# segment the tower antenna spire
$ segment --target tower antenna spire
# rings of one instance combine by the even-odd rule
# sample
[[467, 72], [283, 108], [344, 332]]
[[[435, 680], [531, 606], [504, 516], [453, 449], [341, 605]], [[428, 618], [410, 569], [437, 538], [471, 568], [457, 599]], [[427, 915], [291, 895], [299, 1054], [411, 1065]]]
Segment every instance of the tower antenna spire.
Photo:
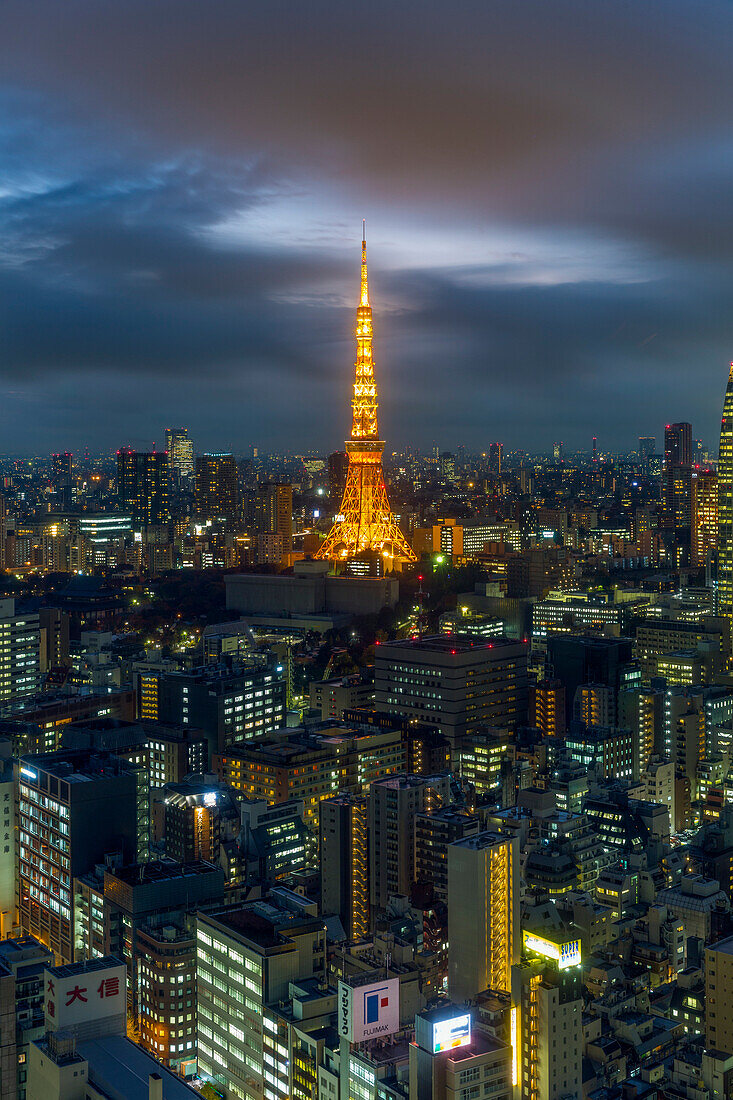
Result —
[[371, 554], [377, 561], [380, 571], [390, 571], [395, 565], [416, 561], [416, 556], [396, 523], [388, 501], [382, 462], [385, 442], [378, 437], [378, 401], [372, 353], [372, 311], [369, 299], [367, 269], [365, 223], [363, 218], [362, 225], [361, 289], [356, 321], [357, 352], [352, 403], [352, 432], [344, 447], [348, 455], [347, 479], [340, 511], [333, 526], [315, 556], [345, 566], [349, 560]]

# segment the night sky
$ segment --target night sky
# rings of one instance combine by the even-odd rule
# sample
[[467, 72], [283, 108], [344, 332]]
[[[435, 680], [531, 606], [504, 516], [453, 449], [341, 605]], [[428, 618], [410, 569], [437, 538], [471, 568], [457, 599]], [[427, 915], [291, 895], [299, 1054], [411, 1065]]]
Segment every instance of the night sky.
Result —
[[686, 419], [714, 451], [733, 340], [733, 3], [711, 0], [478, 0], [474, 3], [208, 0], [4, 0], [0, 19], [0, 454], [162, 445], [165, 425], [187, 425], [199, 449], [333, 450], [349, 430], [361, 219], [367, 220], [381, 430], [390, 445], [485, 448], [493, 438], [532, 451], [563, 438], [566, 448], [632, 449], [639, 434], [662, 436], [665, 421]]

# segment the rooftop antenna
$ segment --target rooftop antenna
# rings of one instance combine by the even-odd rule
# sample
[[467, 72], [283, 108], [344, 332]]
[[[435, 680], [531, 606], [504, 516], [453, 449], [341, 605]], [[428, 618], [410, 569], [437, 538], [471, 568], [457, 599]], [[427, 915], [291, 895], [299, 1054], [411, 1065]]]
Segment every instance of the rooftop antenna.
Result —
[[362, 226], [363, 226], [362, 235], [362, 240], [364, 243], [366, 239], [365, 226], [365, 219], [363, 219]]

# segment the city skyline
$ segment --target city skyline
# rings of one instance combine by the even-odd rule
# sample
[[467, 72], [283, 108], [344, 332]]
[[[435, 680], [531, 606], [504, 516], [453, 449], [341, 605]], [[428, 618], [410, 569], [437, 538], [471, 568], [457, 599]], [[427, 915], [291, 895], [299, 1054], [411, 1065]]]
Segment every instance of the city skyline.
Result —
[[687, 420], [712, 447], [733, 344], [733, 298], [726, 40], [733, 21], [729, 7], [680, 2], [608, 9], [576, 3], [499, 5], [454, 16], [439, 5], [375, 7], [365, 25], [359, 14], [327, 3], [285, 19], [272, 7], [224, 4], [214, 22], [193, 2], [106, 9], [75, 0], [71, 4], [7, 5], [1, 54], [6, 122], [0, 130], [5, 241], [0, 270], [3, 452], [30, 454], [158, 439], [165, 423], [186, 423], [201, 449], [328, 450], [341, 446], [353, 361], [353, 245], [367, 217], [384, 405], [383, 432], [392, 447], [464, 444], [475, 451], [500, 437], [508, 448], [547, 451], [558, 437], [573, 451], [596, 435], [607, 450], [631, 450], [638, 435], [661, 434], [665, 422]]

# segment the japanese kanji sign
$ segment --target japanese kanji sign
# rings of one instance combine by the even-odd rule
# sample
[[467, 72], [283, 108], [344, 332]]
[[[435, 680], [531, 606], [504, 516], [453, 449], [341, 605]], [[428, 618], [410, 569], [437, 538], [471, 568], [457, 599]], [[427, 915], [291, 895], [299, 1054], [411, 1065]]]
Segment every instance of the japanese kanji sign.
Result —
[[46, 1025], [49, 1030], [58, 1030], [120, 1014], [124, 1015], [126, 1008], [126, 970], [123, 964], [115, 964], [105, 968], [84, 970], [80, 967], [78, 971], [67, 976], [58, 973], [61, 968], [45, 971], [45, 999]]

